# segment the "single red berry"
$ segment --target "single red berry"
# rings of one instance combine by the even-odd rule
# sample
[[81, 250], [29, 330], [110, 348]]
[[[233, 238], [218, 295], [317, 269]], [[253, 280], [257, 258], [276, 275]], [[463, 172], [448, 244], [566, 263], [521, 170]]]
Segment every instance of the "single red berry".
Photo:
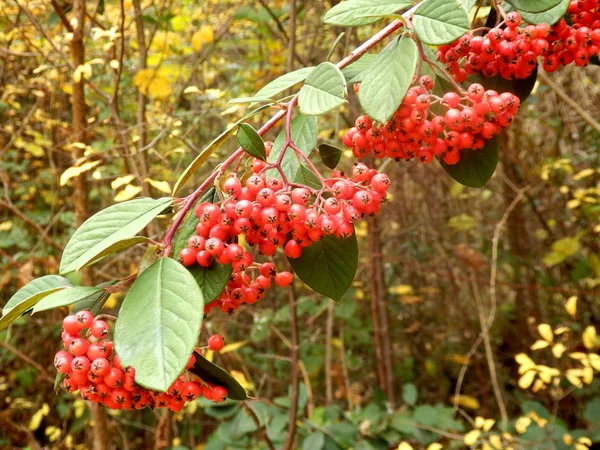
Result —
[[276, 274], [275, 280], [276, 284], [281, 287], [285, 287], [290, 285], [291, 284], [293, 280], [293, 276], [294, 275], [289, 272], [285, 271], [284, 272], [280, 272]]
[[222, 336], [218, 334], [213, 334], [215, 335], [210, 336], [208, 340], [208, 346], [210, 350], [219, 352], [224, 346], [224, 340]]

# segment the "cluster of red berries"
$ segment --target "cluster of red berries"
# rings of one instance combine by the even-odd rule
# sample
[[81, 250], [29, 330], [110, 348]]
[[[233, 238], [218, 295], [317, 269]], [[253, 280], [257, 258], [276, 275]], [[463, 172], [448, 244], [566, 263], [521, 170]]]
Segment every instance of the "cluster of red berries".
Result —
[[551, 72], [556, 70], [562, 65], [567, 65], [574, 62], [578, 66], [585, 66], [591, 57], [598, 55], [600, 48], [600, 0], [572, 0], [568, 10], [568, 18], [570, 24], [563, 18], [553, 25], [543, 24], [521, 26], [522, 18], [518, 12], [508, 12], [504, 21], [505, 28], [496, 27], [489, 30], [485, 36], [477, 36], [466, 34], [450, 45], [439, 46], [437, 58], [446, 65], [447, 70], [457, 82], [464, 82], [469, 75], [480, 72], [487, 77], [499, 75], [507, 79], [524, 79], [531, 75], [538, 63], [538, 57], [542, 57], [544, 70]]
[[[356, 119], [355, 125], [346, 132], [342, 140], [345, 145], [352, 148], [354, 154], [358, 159], [372, 153], [378, 158], [388, 157], [398, 160], [416, 158], [423, 163], [429, 163], [435, 155], [441, 157], [446, 164], [456, 164], [460, 158], [460, 151], [464, 149], [481, 149], [486, 141], [497, 135], [512, 122], [520, 103], [518, 97], [509, 92], [500, 94], [492, 90], [486, 90], [479, 84], [472, 84], [463, 96], [451, 91], [440, 98], [430, 93], [435, 84], [430, 76], [422, 76], [419, 81], [419, 85], [409, 89], [402, 103], [391, 119], [384, 124], [374, 124], [368, 116], [361, 116]], [[443, 107], [438, 109], [442, 114], [437, 114], [433, 109], [439, 105]]]
[[[148, 407], [168, 408], [173, 411], [180, 411], [185, 404], [201, 396], [220, 403], [227, 397], [227, 391], [224, 387], [202, 382], [192, 375], [184, 373], [174, 382], [166, 392], [158, 392], [145, 388], [135, 383], [135, 370], [131, 367], [123, 368], [113, 350], [113, 342], [108, 339], [109, 326], [104, 320], [94, 319], [90, 311], [81, 311], [75, 314], [67, 316], [63, 321], [62, 341], [65, 348], [55, 354], [54, 364], [59, 373], [64, 374], [63, 385], [68, 392], [79, 391], [83, 399], [102, 404], [111, 409], [142, 409]], [[196, 362], [193, 353], [185, 369], [189, 368]]]
[[319, 192], [302, 185], [285, 186], [281, 179], [267, 177], [264, 164], [253, 164], [254, 174], [243, 183], [235, 173], [229, 175], [221, 188], [227, 198], [217, 204], [203, 202], [196, 207], [195, 213], [199, 220], [195, 234], [188, 240], [188, 246], [180, 251], [179, 258], [184, 266], [198, 264], [207, 268], [213, 263], [233, 265], [233, 273], [225, 289], [217, 300], [206, 306], [206, 311], [219, 306], [224, 312], [231, 313], [244, 303], [254, 303], [262, 298], [273, 281], [280, 287], [288, 286], [294, 279], [290, 272], [278, 272], [272, 262], [255, 263], [253, 255], [237, 243], [239, 236], [244, 235], [246, 244], [258, 248], [262, 255], [271, 256], [281, 247], [289, 258], [301, 257], [303, 249], [329, 235], [347, 239], [353, 232], [353, 224], [365, 214], [374, 214], [378, 212], [390, 183], [388, 176], [361, 164], [355, 165], [351, 179], [336, 171], [331, 178], [324, 181], [324, 186]]

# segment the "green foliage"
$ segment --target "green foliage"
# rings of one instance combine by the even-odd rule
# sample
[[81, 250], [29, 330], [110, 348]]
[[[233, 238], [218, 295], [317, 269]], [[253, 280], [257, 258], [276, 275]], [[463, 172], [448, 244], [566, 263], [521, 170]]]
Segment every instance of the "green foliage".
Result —
[[415, 31], [420, 40], [426, 44], [435, 45], [440, 45], [450, 43], [460, 37], [468, 31], [470, 26], [468, 14], [461, 4], [458, 0], [426, 0], [419, 5], [412, 20]]
[[257, 131], [250, 125], [245, 123], [240, 124], [236, 135], [238, 143], [247, 153], [260, 160], [265, 161], [266, 159], [266, 153], [264, 143]]
[[272, 81], [259, 90], [255, 95], [255, 99], [266, 98], [272, 98], [278, 94], [292, 87], [300, 82], [305, 80], [308, 76], [316, 67], [311, 66], [309, 67], [305, 67], [285, 74]]
[[364, 75], [359, 94], [360, 103], [364, 112], [377, 121], [384, 123], [389, 119], [398, 108], [410, 85], [417, 66], [418, 57], [418, 50], [414, 41], [408, 35], [395, 39], [379, 54]]
[[2, 310], [2, 314], [5, 315], [11, 311], [14, 308], [36, 295], [62, 288], [71, 287], [72, 285], [67, 279], [61, 276], [53, 275], [47, 275], [42, 277], [35, 279], [17, 291], [8, 301], [4, 306]]
[[461, 150], [460, 160], [457, 164], [449, 165], [440, 160], [440, 162], [445, 171], [455, 180], [465, 186], [479, 188], [484, 187], [494, 173], [498, 163], [499, 153], [499, 145], [496, 137], [486, 143], [482, 149], [476, 150]]
[[195, 280], [186, 268], [170, 258], [162, 258], [141, 274], [132, 285], [122, 304], [115, 328], [115, 348], [124, 366], [132, 366], [136, 371], [136, 383], [151, 389], [165, 391], [180, 374], [184, 368], [193, 350], [202, 323], [204, 303], [203, 295]]
[[507, 2], [518, 10], [527, 12], [536, 13], [547, 11], [561, 3], [562, 0], [506, 0]]
[[[313, 116], [306, 116], [300, 114], [291, 121], [291, 139], [295, 144], [299, 150], [308, 155], [313, 151], [317, 143], [318, 133], [317, 118]], [[301, 169], [301, 163], [295, 153], [292, 149], [287, 149], [282, 161], [281, 167], [288, 180], [296, 180]], [[286, 142], [285, 130], [282, 130], [275, 140], [268, 161], [272, 163], [276, 162], [284, 148], [285, 140]], [[278, 172], [273, 169], [268, 172], [271, 176], [279, 176]]]
[[351, 238], [343, 239], [332, 236], [326, 236], [320, 241], [304, 249], [302, 255], [296, 259], [289, 259], [298, 277], [312, 289], [334, 300], [340, 300], [351, 285], [358, 266], [358, 247], [355, 234]]
[[312, 71], [306, 79], [304, 85], [299, 93], [298, 104], [301, 113], [308, 116], [316, 116], [321, 115], [333, 109], [337, 108], [345, 102], [345, 80], [341, 71], [333, 64], [329, 62], [323, 62]]
[[331, 169], [335, 169], [340, 161], [342, 154], [342, 150], [334, 146], [327, 144], [321, 144], [318, 148], [322, 161], [324, 165]]
[[528, 22], [534, 24], [538, 24], [542, 23], [553, 24], [557, 22], [560, 18], [564, 16], [567, 10], [571, 0], [561, 0], [557, 5], [543, 12], [539, 13], [534, 13], [523, 11], [520, 12], [523, 19]]
[[103, 293], [100, 288], [87, 286], [75, 286], [75, 287], [63, 289], [53, 293], [47, 296], [34, 306], [32, 314], [39, 312], [69, 305], [83, 301], [96, 301]]
[[343, 69], [342, 68], [342, 72], [346, 80], [346, 84], [360, 83], [363, 78], [365, 73], [373, 63], [377, 57], [377, 55], [371, 54], [365, 54], [360, 58], [356, 61]]
[[246, 393], [242, 386], [225, 370], [209, 361], [197, 352], [195, 352], [196, 362], [189, 370], [190, 372], [195, 374], [205, 381], [224, 387], [228, 390], [228, 398], [234, 400], [245, 400], [248, 398]]
[[358, 26], [370, 24], [379, 21], [383, 15], [389, 15], [404, 9], [410, 7], [412, 3], [407, 1], [393, 0], [349, 0], [337, 4], [324, 15], [324, 22], [329, 25], [348, 26]]
[[163, 212], [173, 201], [169, 198], [154, 199], [146, 198], [140, 198], [111, 206], [99, 212], [83, 223], [73, 235], [65, 248], [61, 261], [60, 272], [65, 273], [76, 271], [96, 261], [107, 254], [118, 251], [136, 244], [146, 239], [142, 238], [132, 238], [157, 216]]
[[209, 304], [219, 296], [225, 287], [232, 273], [232, 268], [230, 264], [226, 265], [222, 265], [214, 262], [210, 267], [206, 268], [198, 265], [193, 266], [189, 269], [201, 290], [204, 296], [205, 304]]

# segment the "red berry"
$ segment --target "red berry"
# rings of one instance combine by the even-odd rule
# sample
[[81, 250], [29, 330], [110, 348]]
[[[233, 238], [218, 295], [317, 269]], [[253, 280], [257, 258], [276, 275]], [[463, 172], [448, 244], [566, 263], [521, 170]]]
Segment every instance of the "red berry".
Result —
[[208, 346], [210, 350], [219, 352], [224, 346], [224, 340], [222, 336], [218, 334], [213, 334], [215, 335], [210, 336], [208, 340]]

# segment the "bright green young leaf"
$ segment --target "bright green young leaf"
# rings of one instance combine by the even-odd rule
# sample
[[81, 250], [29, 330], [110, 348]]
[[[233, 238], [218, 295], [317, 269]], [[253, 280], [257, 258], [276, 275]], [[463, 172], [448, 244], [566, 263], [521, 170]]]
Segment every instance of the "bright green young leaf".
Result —
[[250, 124], [243, 123], [239, 125], [236, 137], [239, 145], [248, 153], [252, 156], [260, 160], [265, 161], [266, 157], [265, 145], [261, 137], [255, 129]]
[[482, 187], [487, 183], [494, 173], [498, 162], [499, 152], [499, 147], [497, 139], [495, 138], [486, 143], [482, 149], [478, 150], [460, 150], [460, 160], [457, 164], [449, 165], [440, 160], [440, 162], [445, 171], [456, 181], [466, 186], [478, 188]]
[[231, 127], [224, 131], [218, 136], [206, 147], [198, 155], [186, 168], [177, 180], [173, 189], [173, 195], [174, 197], [195, 172], [209, 159], [212, 154], [224, 144], [231, 135], [236, 132], [238, 125], [239, 125], [251, 117], [270, 107], [268, 104], [266, 105], [262, 105], [251, 111], [232, 125]]
[[359, 59], [342, 70], [342, 74], [344, 75], [347, 84], [357, 83], [361, 82], [366, 72], [370, 67], [376, 59], [377, 55], [371, 54], [365, 54]]
[[[313, 151], [316, 146], [318, 135], [317, 118], [313, 116], [306, 116], [301, 114], [292, 120], [291, 125], [291, 137], [296, 146], [307, 156]], [[288, 180], [294, 180], [298, 174], [300, 167], [300, 162], [294, 151], [290, 148], [288, 148], [283, 158], [281, 167]], [[268, 161], [272, 163], [276, 162], [283, 148], [285, 141], [285, 130], [282, 130], [275, 140]], [[274, 168], [268, 172], [270, 176], [278, 176], [278, 173]]]
[[305, 81], [304, 85], [300, 91], [298, 101], [300, 112], [305, 115], [320, 115], [338, 107], [345, 102], [345, 80], [341, 71], [333, 64], [329, 62], [323, 62], [312, 71]]
[[537, 13], [547, 11], [554, 7], [558, 5], [562, 0], [506, 0], [506, 2], [515, 7], [519, 11], [529, 12], [533, 13]]
[[210, 267], [206, 268], [198, 265], [194, 265], [188, 269], [193, 276], [203, 293], [205, 304], [209, 304], [219, 296], [225, 287], [230, 278], [232, 271], [232, 266], [229, 264], [222, 265], [222, 264], [213, 263]]
[[115, 335], [114, 339], [116, 352], [124, 366], [132, 366], [136, 371], [136, 382], [145, 387], [165, 392], [183, 370], [193, 350], [198, 337], [204, 313], [204, 301], [202, 293], [194, 278], [184, 266], [169, 258], [162, 258], [138, 276], [123, 301], [115, 327]]
[[272, 81], [259, 90], [255, 95], [256, 100], [267, 98], [271, 98], [300, 82], [305, 80], [315, 67], [312, 66], [299, 69], [285, 74]]
[[412, 81], [416, 68], [419, 56], [416, 44], [410, 37], [406, 36], [394, 40], [379, 54], [364, 75], [359, 94], [360, 103], [364, 112], [377, 121], [384, 123], [390, 118], [400, 105]]
[[370, 24], [379, 21], [383, 15], [389, 15], [412, 6], [412, 2], [397, 0], [346, 0], [336, 5], [325, 14], [324, 21], [326, 24], [342, 26], [358, 26]]
[[313, 290], [335, 300], [339, 300], [352, 284], [358, 265], [358, 245], [354, 233], [350, 238], [342, 239], [332, 236], [326, 236], [320, 241], [313, 244], [309, 247], [304, 248], [300, 258], [289, 260], [299, 278]]
[[327, 144], [321, 144], [318, 148], [321, 158], [323, 162], [328, 168], [333, 169], [337, 166], [341, 158], [342, 154], [342, 150], [334, 146]]
[[23, 314], [29, 310], [45, 297], [53, 293], [68, 288], [66, 287], [55, 287], [32, 295], [16, 305], [0, 318], [0, 331], [6, 328]]
[[197, 352], [195, 352], [196, 362], [188, 371], [198, 376], [203, 380], [226, 388], [228, 392], [228, 398], [234, 400], [246, 400], [248, 397], [243, 387], [225, 370], [209, 361]]
[[550, 25], [555, 24], [559, 20], [565, 15], [571, 0], [561, 0], [557, 5], [543, 12], [539, 13], [534, 13], [523, 11], [520, 12], [523, 19], [529, 23], [535, 24], [546, 23]]
[[[196, 227], [199, 221], [195, 213], [195, 207], [194, 207], [177, 231], [173, 240], [173, 250], [172, 254], [175, 259], [178, 258], [179, 253], [183, 248], [187, 247], [189, 238], [196, 232]], [[215, 203], [221, 200], [220, 199], [215, 188], [213, 187], [208, 190], [200, 199], [196, 205], [205, 202]]]
[[412, 22], [417, 35], [422, 42], [432, 45], [440, 45], [450, 43], [460, 37], [468, 31], [470, 27], [468, 13], [458, 0], [426, 0], [419, 5], [415, 12]]
[[40, 293], [58, 288], [72, 287], [72, 285], [66, 278], [56, 275], [47, 275], [35, 279], [20, 289], [11, 297], [2, 310], [2, 314], [5, 315], [12, 309], [21, 303], [33, 296]]
[[120, 243], [131, 245], [138, 243], [139, 239], [131, 239], [151, 221], [165, 210], [172, 202], [171, 198], [152, 199], [148, 198], [140, 198], [111, 206], [99, 212], [84, 222], [76, 231], [65, 248], [61, 259], [60, 272], [65, 273], [78, 270], [106, 254], [106, 250], [116, 251], [124, 248]]
[[33, 307], [32, 314], [39, 312], [70, 305], [85, 300], [98, 299], [104, 291], [96, 287], [84, 286], [75, 286], [77, 287], [62, 289], [47, 296]]

